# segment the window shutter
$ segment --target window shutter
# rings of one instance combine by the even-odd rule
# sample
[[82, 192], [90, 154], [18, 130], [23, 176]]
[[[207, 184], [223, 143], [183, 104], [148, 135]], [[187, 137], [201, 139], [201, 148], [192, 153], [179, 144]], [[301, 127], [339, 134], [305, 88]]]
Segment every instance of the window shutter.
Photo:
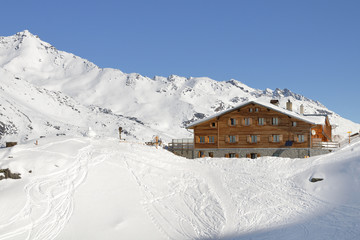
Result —
[[239, 154], [234, 155], [237, 157], [235, 158], [239, 158]]
[[242, 118], [241, 120], [241, 124], [245, 126], [245, 118]]
[[249, 135], [247, 135], [247, 142], [250, 143], [251, 143], [251, 136]]
[[304, 142], [307, 142], [308, 138], [308, 135], [304, 135]]
[[252, 118], [249, 118], [249, 125], [252, 125]]
[[266, 118], [264, 118], [263, 126], [264, 125], [266, 125]]
[[229, 158], [229, 154], [225, 154], [225, 157], [228, 158]]
[[206, 136], [205, 139], [205, 143], [209, 143], [209, 136]]
[[228, 121], [228, 125], [231, 126], [231, 118], [229, 118]]
[[202, 157], [201, 156], [201, 152], [198, 152], [198, 158]]
[[296, 142], [298, 142], [297, 136], [295, 134], [293, 137], [293, 141]]
[[246, 154], [247, 159], [248, 158], [251, 158], [251, 154]]
[[269, 137], [269, 142], [273, 142], [273, 138], [271, 134]]
[[283, 142], [283, 135], [279, 135], [279, 141], [282, 142]]
[[236, 135], [236, 142], [239, 142], [239, 135]]
[[200, 141], [200, 137], [198, 136], [196, 136], [196, 143], [199, 143]]
[[228, 143], [229, 141], [229, 136], [225, 136], [225, 142]]
[[257, 135], [257, 142], [260, 142], [260, 135]]
[[203, 158], [205, 157], [205, 154], [204, 154], [200, 157]]

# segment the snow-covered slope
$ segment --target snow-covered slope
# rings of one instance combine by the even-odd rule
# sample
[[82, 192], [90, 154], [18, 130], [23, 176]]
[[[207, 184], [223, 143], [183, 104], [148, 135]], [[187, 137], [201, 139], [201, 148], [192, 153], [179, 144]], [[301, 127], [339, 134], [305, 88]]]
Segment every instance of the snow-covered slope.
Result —
[[[304, 104], [306, 113], [325, 113], [330, 114], [331, 123], [336, 126], [334, 134], [345, 135], [347, 131], [359, 132], [360, 125], [344, 119], [318, 102], [294, 93], [287, 89], [282, 90], [278, 89], [274, 90], [269, 89], [263, 90], [253, 89], [238, 81], [232, 80], [225, 82], [220, 82], [207, 78], [185, 78], [174, 75], [167, 77], [161, 77], [157, 76], [153, 78], [145, 77], [135, 73], [127, 74], [115, 69], [102, 69], [90, 62], [67, 52], [59, 51], [48, 43], [42, 41], [28, 31], [23, 31], [13, 36], [0, 38], [0, 67], [13, 75], [8, 80], [15, 78], [26, 85], [33, 84], [34, 88], [38, 87], [63, 94], [75, 100], [85, 106], [96, 106], [110, 110], [115, 114], [134, 117], [154, 130], [152, 135], [159, 134], [168, 141], [171, 137], [177, 138], [191, 136], [183, 127], [190, 122], [229, 108], [244, 101], [255, 98], [266, 102], [274, 98], [280, 99], [281, 106], [285, 106], [285, 102], [289, 99], [293, 102], [294, 111], [298, 111], [300, 104]], [[138, 138], [148, 138], [139, 132]], [[27, 128], [21, 128], [21, 131], [29, 132]]]
[[117, 136], [119, 126], [123, 126], [124, 132], [123, 137], [135, 139], [137, 135], [144, 140], [151, 140], [155, 131], [147, 126], [136, 118], [117, 115], [108, 110], [94, 106], [86, 106], [82, 105], [70, 97], [65, 95], [60, 92], [50, 91], [44, 88], [34, 86], [34, 85], [15, 76], [6, 70], [0, 68], [0, 77], [1, 81], [0, 90], [0, 134], [1, 142], [8, 141], [14, 141], [38, 138], [42, 136], [69, 135], [75, 136], [84, 135], [90, 126], [99, 136]]
[[[325, 239], [329, 240], [348, 239], [356, 239], [360, 234], [360, 193], [360, 141], [331, 154], [304, 159], [282, 159], [274, 157], [264, 157], [256, 160], [223, 158], [217, 159], [206, 158], [191, 160], [176, 156], [164, 150], [146, 146], [136, 142], [120, 142], [115, 139], [73, 138], [62, 136], [40, 139], [39, 146], [30, 142], [7, 149], [0, 149], [0, 168], [9, 168], [14, 172], [21, 173], [22, 180], [7, 179], [0, 181], [0, 239], [35, 239], [39, 240], [64, 239], [257, 239]], [[308, 180], [313, 177], [325, 179], [313, 184]]]

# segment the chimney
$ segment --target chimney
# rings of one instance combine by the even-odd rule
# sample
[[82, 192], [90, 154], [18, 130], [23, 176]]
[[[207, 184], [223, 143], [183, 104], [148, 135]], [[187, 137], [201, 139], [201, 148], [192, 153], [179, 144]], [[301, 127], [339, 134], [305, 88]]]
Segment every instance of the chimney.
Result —
[[302, 103], [300, 106], [300, 115], [304, 115], [304, 106]]
[[279, 100], [270, 100], [270, 103], [274, 105], [279, 106]]
[[286, 104], [286, 109], [290, 111], [292, 111], [292, 103], [289, 99], [288, 102]]

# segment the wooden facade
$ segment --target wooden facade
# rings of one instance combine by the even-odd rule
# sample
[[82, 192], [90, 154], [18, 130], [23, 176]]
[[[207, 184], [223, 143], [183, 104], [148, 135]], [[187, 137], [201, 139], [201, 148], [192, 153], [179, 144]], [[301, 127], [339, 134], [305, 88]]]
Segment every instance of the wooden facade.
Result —
[[331, 139], [331, 126], [328, 120], [324, 125], [318, 125], [300, 118], [297, 118], [292, 115], [288, 115], [283, 111], [278, 111], [274, 109], [279, 107], [271, 108], [255, 102], [250, 102], [239, 107], [210, 118], [197, 124], [191, 125], [189, 128], [194, 130], [194, 149], [220, 149], [243, 148], [311, 148], [312, 140], [321, 138], [323, 142]]

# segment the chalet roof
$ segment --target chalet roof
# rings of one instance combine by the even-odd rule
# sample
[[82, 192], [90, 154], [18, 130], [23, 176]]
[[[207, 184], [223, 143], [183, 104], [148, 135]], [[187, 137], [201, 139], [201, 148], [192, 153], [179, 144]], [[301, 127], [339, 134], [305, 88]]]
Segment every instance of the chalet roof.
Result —
[[323, 124], [325, 123], [325, 119], [326, 115], [309, 115], [307, 116], [298, 114], [298, 113], [285, 109], [270, 103], [259, 101], [252, 100], [252, 101], [245, 102], [238, 105], [233, 108], [220, 112], [203, 119], [194, 122], [188, 125], [187, 128], [190, 128], [195, 126], [199, 124], [210, 120], [217, 117], [233, 111], [240, 108], [250, 104], [257, 104], [259, 105], [273, 110], [284, 114], [288, 116], [296, 119], [301, 120], [314, 125]]

